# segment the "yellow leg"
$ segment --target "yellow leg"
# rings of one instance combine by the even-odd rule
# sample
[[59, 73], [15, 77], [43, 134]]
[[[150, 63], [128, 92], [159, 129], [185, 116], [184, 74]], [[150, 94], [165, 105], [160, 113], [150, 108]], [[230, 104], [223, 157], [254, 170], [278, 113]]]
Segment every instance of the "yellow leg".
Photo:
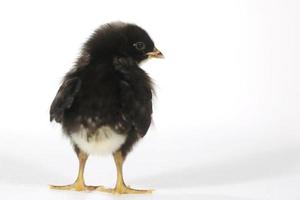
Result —
[[79, 170], [77, 178], [74, 183], [69, 185], [57, 186], [52, 185], [48, 186], [52, 189], [61, 190], [73, 190], [80, 191], [89, 190], [93, 190], [99, 187], [95, 186], [86, 186], [84, 180], [84, 170], [85, 166], [88, 156], [88, 155], [81, 151], [80, 151], [77, 156], [78, 156], [79, 164]]
[[111, 189], [109, 188], [98, 187], [97, 190], [99, 191], [117, 194], [140, 194], [151, 193], [154, 191], [152, 190], [143, 190], [133, 189], [127, 186], [126, 185], [124, 182], [122, 169], [123, 165], [124, 158], [123, 157], [121, 151], [117, 151], [113, 156], [114, 156], [114, 159], [117, 171], [117, 181], [115, 186], [116, 187]]

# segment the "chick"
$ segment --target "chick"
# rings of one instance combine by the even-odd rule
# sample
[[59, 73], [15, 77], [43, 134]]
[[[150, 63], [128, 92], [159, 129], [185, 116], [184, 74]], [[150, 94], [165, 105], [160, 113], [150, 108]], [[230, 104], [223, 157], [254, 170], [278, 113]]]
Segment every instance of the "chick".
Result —
[[[84, 191], [82, 190], [96, 190], [107, 192], [123, 194], [134, 193], [148, 193], [152, 190], [140, 190], [129, 188], [125, 183], [123, 179], [122, 166], [127, 155], [137, 141], [145, 136], [151, 123], [152, 107], [152, 99], [153, 89], [151, 77], [138, 65], [143, 61], [151, 57], [162, 58], [163, 56], [161, 52], [157, 50], [152, 40], [145, 30], [136, 25], [122, 22], [113, 22], [102, 26], [96, 30], [83, 46], [80, 55], [72, 69], [66, 74], [50, 108], [50, 121], [54, 120], [62, 125], [63, 133], [70, 139], [79, 161], [79, 170], [77, 179], [73, 184], [62, 186], [49, 186], [53, 189]], [[102, 186], [86, 186], [84, 179], [84, 168], [89, 155], [93, 154], [108, 155], [113, 155], [117, 171], [117, 177], [115, 188], [110, 189]]]

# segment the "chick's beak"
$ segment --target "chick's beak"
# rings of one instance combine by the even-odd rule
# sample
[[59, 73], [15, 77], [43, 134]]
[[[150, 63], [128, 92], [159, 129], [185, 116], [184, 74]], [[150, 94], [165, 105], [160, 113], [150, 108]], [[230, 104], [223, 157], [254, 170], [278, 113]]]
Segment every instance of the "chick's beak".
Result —
[[149, 57], [147, 58], [164, 58], [164, 55], [156, 48], [154, 48], [152, 52], [149, 52], [145, 54]]

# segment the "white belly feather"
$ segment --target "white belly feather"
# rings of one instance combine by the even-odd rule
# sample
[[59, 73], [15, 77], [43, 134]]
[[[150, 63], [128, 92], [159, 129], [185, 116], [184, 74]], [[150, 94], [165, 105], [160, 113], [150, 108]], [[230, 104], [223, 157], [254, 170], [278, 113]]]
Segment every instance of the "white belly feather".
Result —
[[110, 154], [114, 152], [120, 148], [124, 143], [126, 139], [126, 137], [127, 136], [116, 133], [114, 130], [107, 126], [106, 126], [99, 128], [96, 133], [89, 137], [87, 137], [87, 130], [83, 128], [78, 132], [71, 134], [71, 141], [75, 144], [82, 150], [88, 154], [99, 154], [101, 155]]

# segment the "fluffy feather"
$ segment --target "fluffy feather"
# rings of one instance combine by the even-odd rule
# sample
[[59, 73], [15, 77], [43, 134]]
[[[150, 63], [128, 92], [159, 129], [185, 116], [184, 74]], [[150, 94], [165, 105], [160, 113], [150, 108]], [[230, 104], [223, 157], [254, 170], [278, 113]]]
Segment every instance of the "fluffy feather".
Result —
[[[61, 123], [65, 134], [70, 138], [74, 145], [87, 153], [92, 153], [89, 149], [95, 146], [96, 142], [90, 142], [91, 147], [87, 147], [89, 143], [83, 140], [79, 141], [78, 138], [95, 138], [108, 127], [111, 133], [117, 134], [110, 138], [116, 138], [118, 145], [112, 145], [108, 151], [112, 151], [121, 150], [124, 156], [129, 152], [135, 142], [146, 134], [151, 123], [152, 107], [152, 83], [150, 78], [144, 70], [139, 67], [139, 63], [147, 58], [147, 52], [154, 51], [154, 44], [146, 31], [135, 25], [118, 22], [104, 25], [94, 32], [90, 38], [84, 45], [80, 55], [74, 67], [67, 73], [59, 90], [51, 106], [50, 113], [50, 119]], [[136, 42], [142, 42], [146, 45], [142, 50], [135, 48]], [[86, 133], [82, 137], [82, 129]], [[97, 145], [104, 145], [98, 141]], [[123, 142], [120, 138], [124, 138]]]

